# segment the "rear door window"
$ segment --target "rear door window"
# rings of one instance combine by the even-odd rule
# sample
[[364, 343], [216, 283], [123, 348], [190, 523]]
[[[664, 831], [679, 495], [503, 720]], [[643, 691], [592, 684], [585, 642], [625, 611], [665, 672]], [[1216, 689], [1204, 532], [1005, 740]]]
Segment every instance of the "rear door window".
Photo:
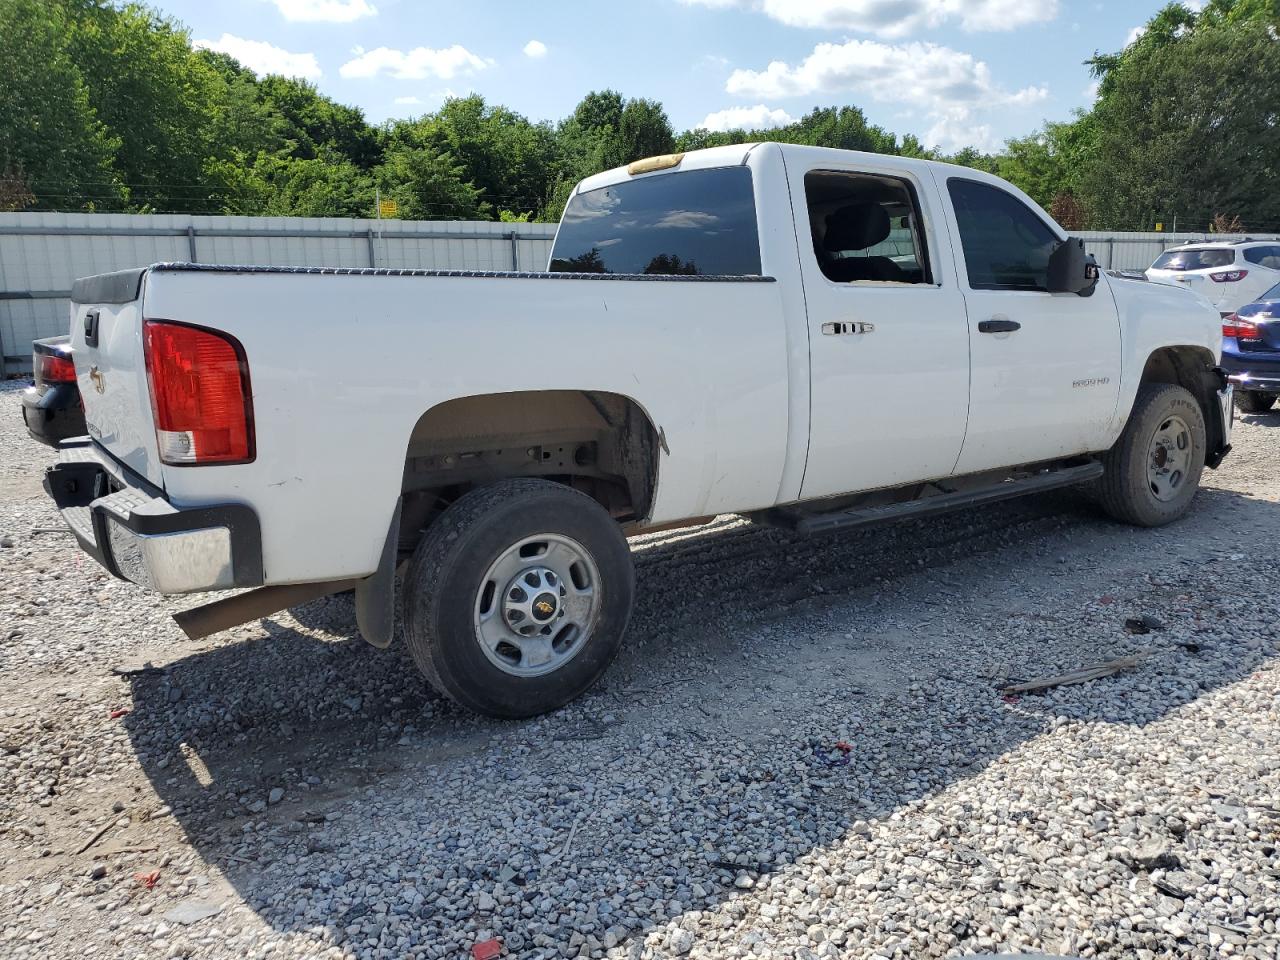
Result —
[[551, 254], [550, 271], [616, 274], [754, 276], [762, 273], [751, 170], [743, 166], [673, 173], [647, 177], [579, 193], [568, 203]]
[[1227, 266], [1233, 263], [1235, 258], [1235, 251], [1228, 249], [1181, 249], [1168, 251], [1160, 255], [1152, 265], [1151, 269], [1159, 269], [1175, 271], [1182, 271], [1215, 268]]

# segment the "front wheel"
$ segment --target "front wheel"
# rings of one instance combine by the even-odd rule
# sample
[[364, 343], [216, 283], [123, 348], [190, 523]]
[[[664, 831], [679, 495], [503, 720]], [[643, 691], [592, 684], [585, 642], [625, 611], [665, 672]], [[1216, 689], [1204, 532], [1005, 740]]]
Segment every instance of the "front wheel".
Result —
[[1163, 525], [1178, 519], [1186, 513], [1197, 490], [1205, 462], [1206, 432], [1202, 411], [1192, 394], [1184, 388], [1173, 384], [1147, 384], [1140, 389], [1128, 422], [1119, 440], [1103, 457], [1104, 473], [1099, 482], [1101, 506], [1115, 519], [1137, 525], [1151, 527]]
[[593, 499], [558, 483], [517, 478], [474, 490], [454, 503], [429, 526], [407, 569], [402, 586], [402, 630], [415, 663], [437, 690], [465, 707], [490, 716], [512, 719], [544, 714], [572, 700], [594, 684], [618, 652], [633, 603], [634, 573], [629, 549], [617, 523]]
[[1255, 414], [1267, 412], [1271, 409], [1277, 398], [1276, 394], [1253, 390], [1237, 390], [1234, 395], [1237, 408], [1243, 413]]

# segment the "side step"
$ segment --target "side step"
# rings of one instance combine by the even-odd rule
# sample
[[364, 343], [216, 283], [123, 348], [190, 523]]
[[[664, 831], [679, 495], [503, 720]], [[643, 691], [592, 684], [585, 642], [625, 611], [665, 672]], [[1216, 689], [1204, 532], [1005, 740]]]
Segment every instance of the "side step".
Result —
[[979, 506], [1027, 495], [1070, 486], [1100, 478], [1104, 468], [1100, 462], [1091, 461], [1083, 464], [1053, 469], [1020, 479], [1008, 479], [990, 486], [964, 491], [946, 493], [905, 502], [821, 513], [795, 509], [769, 511], [766, 522], [806, 535], [928, 517], [962, 508]]

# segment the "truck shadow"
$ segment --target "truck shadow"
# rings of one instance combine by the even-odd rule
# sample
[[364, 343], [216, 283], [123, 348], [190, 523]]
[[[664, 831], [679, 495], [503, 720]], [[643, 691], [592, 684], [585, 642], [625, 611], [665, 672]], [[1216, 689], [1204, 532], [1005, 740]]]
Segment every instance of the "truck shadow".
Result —
[[[1231, 642], [1231, 631], [1252, 627], [1251, 614], [1201, 593], [1195, 619], [1185, 614], [1188, 591], [1234, 574], [1236, 532], [1280, 529], [1279, 504], [1206, 489], [1188, 521], [1160, 531], [1138, 531], [1105, 522], [1079, 494], [1061, 493], [919, 523], [808, 540], [724, 518], [703, 531], [658, 535], [636, 545], [639, 590], [627, 648], [596, 690], [552, 716], [518, 724], [467, 715], [428, 691], [401, 646], [374, 652], [355, 636], [350, 599], [332, 598], [263, 622], [263, 629], [134, 679], [134, 709], [125, 721], [144, 771], [202, 859], [221, 870], [244, 901], [272, 928], [343, 944], [357, 956], [430, 944], [453, 956], [493, 932], [516, 957], [588, 936], [638, 944], [647, 931], [693, 909], [712, 909], [770, 873], [787, 870], [949, 786], [961, 783], [1065, 719], [1142, 727], [1259, 668], [1272, 651]], [[1132, 675], [1110, 679], [1125, 695], [1094, 695], [1089, 684], [1007, 703], [999, 686], [1140, 649], [1158, 651]], [[1124, 619], [1144, 612], [1168, 621], [1168, 628], [1144, 637], [1125, 632]], [[1080, 633], [1079, 605], [1088, 599], [1089, 636]], [[957, 920], [960, 943], [980, 917]]]

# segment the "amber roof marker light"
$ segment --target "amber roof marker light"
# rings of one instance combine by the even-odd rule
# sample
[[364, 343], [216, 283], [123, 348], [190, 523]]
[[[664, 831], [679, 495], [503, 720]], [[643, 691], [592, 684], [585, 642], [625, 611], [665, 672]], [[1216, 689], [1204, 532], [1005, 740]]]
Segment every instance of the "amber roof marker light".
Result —
[[627, 167], [627, 173], [632, 176], [671, 168], [679, 165], [685, 156], [683, 152], [650, 157], [632, 162]]

